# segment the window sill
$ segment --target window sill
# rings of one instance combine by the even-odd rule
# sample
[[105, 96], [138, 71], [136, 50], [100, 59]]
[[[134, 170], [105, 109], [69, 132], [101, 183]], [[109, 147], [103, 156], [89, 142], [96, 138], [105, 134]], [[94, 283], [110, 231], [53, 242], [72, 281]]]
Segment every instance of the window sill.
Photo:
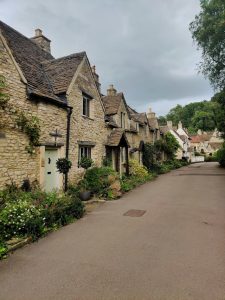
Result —
[[88, 119], [94, 121], [94, 119], [85, 115], [83, 115], [81, 116], [85, 119]]

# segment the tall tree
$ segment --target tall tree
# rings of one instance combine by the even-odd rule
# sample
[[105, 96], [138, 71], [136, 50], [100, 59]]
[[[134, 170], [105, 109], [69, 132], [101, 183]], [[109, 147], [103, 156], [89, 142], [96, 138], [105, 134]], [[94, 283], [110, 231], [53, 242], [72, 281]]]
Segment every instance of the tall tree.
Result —
[[200, 0], [201, 9], [200, 14], [196, 16], [194, 21], [190, 25], [190, 31], [192, 32], [192, 36], [194, 40], [197, 44], [198, 48], [202, 50], [202, 56], [203, 60], [200, 65], [200, 69], [206, 77], [208, 77], [211, 83], [215, 88], [220, 90], [224, 89], [225, 85], [225, 0]]

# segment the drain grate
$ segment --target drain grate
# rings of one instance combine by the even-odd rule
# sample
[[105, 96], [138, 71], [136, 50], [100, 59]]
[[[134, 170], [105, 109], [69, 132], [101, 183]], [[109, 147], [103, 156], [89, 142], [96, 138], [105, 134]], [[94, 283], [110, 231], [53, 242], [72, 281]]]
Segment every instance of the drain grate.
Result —
[[122, 214], [125, 216], [134, 217], [139, 217], [143, 216], [146, 212], [145, 210], [138, 210], [132, 209], [130, 211], [129, 209], [126, 213]]

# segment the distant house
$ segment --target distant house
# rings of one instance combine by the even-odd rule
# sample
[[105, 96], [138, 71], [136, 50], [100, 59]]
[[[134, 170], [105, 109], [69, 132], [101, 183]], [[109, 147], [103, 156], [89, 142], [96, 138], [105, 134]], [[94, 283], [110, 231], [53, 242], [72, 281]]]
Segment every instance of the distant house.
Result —
[[173, 125], [172, 121], [167, 121], [167, 125], [165, 126], [160, 126], [160, 129], [163, 134], [170, 132], [176, 139], [179, 144], [180, 147], [179, 148], [177, 151], [176, 156], [177, 159], [184, 159], [182, 158], [189, 160], [191, 156], [191, 148], [190, 137], [186, 130], [183, 127], [181, 122], [179, 122], [178, 127], [174, 126]]
[[[0, 188], [13, 181], [20, 186], [27, 177], [31, 182], [36, 181], [46, 190], [51, 190], [55, 188], [61, 188], [63, 183], [62, 176], [56, 171], [56, 159], [67, 156], [72, 162], [72, 168], [69, 174], [69, 180], [74, 182], [82, 171], [79, 165], [80, 158], [84, 156], [92, 158], [96, 165], [101, 165], [102, 159], [105, 154], [105, 131], [104, 108], [101, 98], [98, 76], [91, 67], [86, 52], [77, 53], [56, 59], [52, 55], [50, 51], [50, 40], [44, 36], [41, 30], [37, 29], [33, 38], [29, 39], [4, 23], [0, 21], [0, 75], [4, 76], [10, 97], [9, 103], [10, 109], [4, 109], [0, 108], [1, 120], [4, 125], [0, 130]], [[11, 112], [20, 111], [28, 117], [38, 117], [41, 129], [39, 143], [35, 148], [35, 152], [31, 154], [26, 150], [29, 146], [29, 139], [26, 133], [20, 131], [13, 120]]]
[[221, 148], [224, 141], [217, 129], [215, 129], [214, 132], [203, 132], [202, 130], [198, 130], [198, 133], [195, 135], [191, 135], [191, 145], [193, 149], [194, 152], [198, 152], [202, 154], [205, 154], [210, 156], [219, 149]]

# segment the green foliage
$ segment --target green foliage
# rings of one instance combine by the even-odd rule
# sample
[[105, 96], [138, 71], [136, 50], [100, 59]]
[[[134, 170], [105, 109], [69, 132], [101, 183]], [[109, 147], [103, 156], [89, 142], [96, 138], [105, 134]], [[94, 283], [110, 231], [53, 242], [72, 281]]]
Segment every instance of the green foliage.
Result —
[[223, 134], [225, 138], [225, 89], [223, 89], [223, 90], [218, 93], [217, 93], [212, 97], [211, 101], [219, 106], [219, 112], [217, 116], [217, 128], [220, 132], [224, 133]]
[[70, 162], [67, 158], [59, 158], [56, 162], [56, 166], [59, 173], [63, 173], [64, 174], [68, 173], [70, 169], [72, 166], [71, 160]]
[[205, 131], [209, 131], [213, 130], [218, 127], [218, 121], [221, 114], [221, 109], [219, 103], [215, 101], [202, 101], [200, 102], [190, 103], [184, 106], [178, 105], [170, 110], [168, 114], [166, 115], [166, 119], [172, 121], [174, 125], [177, 125], [180, 120], [182, 123], [184, 128], [187, 128], [190, 134], [195, 134], [199, 128]]
[[201, 9], [200, 13], [196, 16], [194, 21], [190, 25], [190, 29], [192, 33], [192, 37], [197, 44], [198, 48], [202, 50], [202, 57], [203, 61], [200, 65], [200, 69], [204, 75], [208, 77], [215, 88], [223, 89], [225, 86], [225, 21], [225, 4], [224, 0], [201, 0]]
[[89, 190], [93, 192], [95, 194], [99, 196], [106, 196], [108, 192], [109, 186], [110, 188], [111, 183], [117, 179], [117, 174], [112, 168], [108, 167], [103, 167], [97, 168], [99, 167], [95, 167], [87, 170], [85, 174], [83, 182], [81, 182], [81, 187], [84, 181], [85, 183], [85, 187]]
[[112, 167], [112, 159], [110, 158], [105, 156], [104, 158], [103, 156], [103, 162], [102, 163], [104, 167]]
[[31, 235], [36, 237], [40, 236], [44, 228], [44, 217], [42, 216], [42, 212], [41, 208], [36, 207], [27, 201], [21, 198], [16, 201], [18, 202], [12, 202], [6, 203], [5, 207], [0, 213], [0, 229], [1, 235], [5, 240], [13, 237], [14, 236], [22, 236]]
[[4, 76], [2, 75], [0, 75], [0, 108], [3, 108], [4, 109], [6, 105], [10, 98], [8, 94], [4, 92], [6, 87], [6, 81]]
[[121, 191], [123, 192], [127, 192], [135, 188], [136, 187], [141, 185], [155, 178], [156, 176], [155, 174], [151, 174], [149, 173], [148, 175], [143, 177], [143, 176], [140, 177], [136, 175], [127, 176], [123, 177], [120, 181], [121, 181]]
[[43, 235], [47, 232], [60, 226], [66, 225], [73, 220], [81, 218], [84, 213], [84, 205], [75, 193], [71, 189], [69, 194], [47, 193], [39, 190], [35, 190], [30, 192], [25, 192], [20, 189], [8, 189], [0, 192], [1, 205], [0, 210], [0, 259], [7, 250], [5, 247], [5, 241], [13, 237], [23, 237], [32, 236], [33, 239], [36, 239]]
[[29, 137], [30, 144], [28, 148], [27, 146], [27, 151], [32, 154], [34, 149], [34, 146], [36, 146], [39, 144], [40, 132], [40, 126], [39, 119], [35, 116], [31, 116], [31, 117], [26, 115], [22, 112], [18, 112], [17, 115], [16, 123], [17, 125], [21, 130], [23, 132]]
[[155, 164], [156, 160], [156, 150], [154, 144], [150, 143], [145, 143], [144, 146], [143, 152], [143, 156], [142, 161], [143, 159], [143, 164], [148, 170], [152, 170]]
[[0, 260], [6, 257], [7, 256], [8, 248], [6, 244], [4, 244], [6, 243], [0, 240]]
[[166, 133], [163, 140], [162, 141], [162, 150], [166, 153], [168, 158], [170, 159], [174, 159], [177, 151], [179, 148], [180, 147], [178, 142], [174, 136], [169, 132], [167, 133]]
[[129, 162], [129, 164], [130, 174], [136, 176], [140, 178], [146, 178], [144, 177], [148, 176], [148, 171], [146, 167], [145, 166], [141, 166], [138, 161], [134, 159], [130, 159]]
[[217, 151], [217, 157], [218, 161], [221, 166], [221, 167], [225, 167], [225, 143], [224, 143], [222, 148]]
[[93, 165], [93, 160], [90, 158], [86, 157], [82, 157], [79, 162], [79, 166], [87, 170], [89, 168]]

